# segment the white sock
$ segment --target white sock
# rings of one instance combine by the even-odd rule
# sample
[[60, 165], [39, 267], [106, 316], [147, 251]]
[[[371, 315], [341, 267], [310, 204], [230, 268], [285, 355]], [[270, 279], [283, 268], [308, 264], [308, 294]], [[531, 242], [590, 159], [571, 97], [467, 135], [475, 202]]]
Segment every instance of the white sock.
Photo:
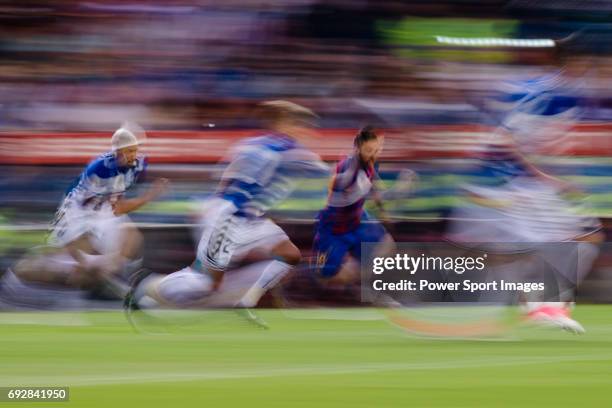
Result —
[[237, 304], [238, 307], [255, 307], [265, 292], [277, 284], [291, 269], [291, 265], [277, 260], [272, 260], [265, 267], [260, 277], [251, 288], [250, 287]]

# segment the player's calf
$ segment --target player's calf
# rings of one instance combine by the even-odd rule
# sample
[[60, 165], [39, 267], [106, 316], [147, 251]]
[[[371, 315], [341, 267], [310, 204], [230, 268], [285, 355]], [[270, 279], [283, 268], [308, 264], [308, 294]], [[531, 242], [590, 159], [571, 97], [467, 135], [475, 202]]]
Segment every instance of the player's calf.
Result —
[[236, 302], [236, 307], [243, 308], [250, 308], [255, 307], [263, 295], [269, 290], [275, 286], [288, 274], [290, 270], [300, 262], [301, 258], [301, 254], [298, 248], [289, 240], [284, 240], [272, 249], [271, 254], [274, 259], [270, 260], [266, 263], [258, 280], [251, 286], [237, 304]]

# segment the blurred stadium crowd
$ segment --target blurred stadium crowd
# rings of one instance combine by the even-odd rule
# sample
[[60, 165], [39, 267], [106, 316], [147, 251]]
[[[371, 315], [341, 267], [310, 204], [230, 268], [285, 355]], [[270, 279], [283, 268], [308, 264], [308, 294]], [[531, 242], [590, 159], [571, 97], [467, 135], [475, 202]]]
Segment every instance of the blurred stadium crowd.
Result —
[[[585, 108], [578, 122], [569, 124], [561, 139], [523, 141], [541, 167], [578, 185], [587, 193], [581, 212], [604, 219], [612, 213], [611, 161], [612, 145], [612, 94], [608, 85], [612, 79], [612, 56], [609, 44], [612, 37], [612, 3], [592, 0], [538, 2], [525, 0], [441, 1], [348, 0], [108, 1], [23, 1], [0, 4], [0, 111], [0, 164], [4, 174], [0, 182], [1, 255], [6, 265], [25, 248], [38, 242], [62, 195], [87, 161], [104, 151], [111, 132], [125, 119], [139, 122], [149, 133], [145, 151], [151, 159], [150, 173], [171, 178], [173, 186], [169, 195], [134, 215], [135, 222], [170, 224], [165, 230], [148, 229], [145, 238], [157, 270], [170, 269], [190, 258], [189, 234], [182, 225], [191, 223], [191, 202], [214, 191], [216, 164], [230, 144], [258, 125], [251, 114], [256, 103], [266, 99], [288, 99], [312, 108], [320, 117], [321, 139], [312, 141], [312, 148], [330, 162], [350, 151], [350, 141], [356, 129], [371, 121], [389, 129], [380, 174], [391, 187], [401, 170], [408, 167], [418, 172], [420, 182], [407, 194], [396, 196], [388, 202], [397, 240], [438, 240], [450, 212], [463, 204], [459, 191], [461, 184], [478, 180], [495, 185], [494, 177], [473, 164], [508, 110], [491, 102], [504, 83], [549, 73], [557, 68], [555, 49], [523, 46], [481, 47], [443, 43], [438, 37], [464, 38], [561, 39], [587, 27], [591, 35], [574, 56], [592, 66], [583, 80], [579, 96]], [[307, 247], [311, 241], [313, 215], [324, 205], [326, 180], [309, 180], [273, 213], [292, 237]], [[602, 295], [593, 295], [592, 299], [608, 299]]]
[[[599, 55], [611, 36], [606, 20], [610, 11], [595, 1], [552, 2], [504, 1], [446, 1], [426, 3], [417, 1], [316, 0], [178, 1], [169, 2], [65, 1], [27, 1], [6, 3], [0, 10], [2, 36], [1, 97], [3, 116], [0, 126], [3, 130], [107, 130], [115, 126], [118, 116], [128, 116], [150, 129], [200, 129], [210, 123], [225, 127], [250, 127], [248, 111], [255, 100], [274, 98], [295, 98], [312, 107], [321, 115], [323, 127], [352, 127], [373, 111], [395, 125], [415, 123], [471, 123], [487, 121], [472, 107], [489, 92], [497, 81], [541, 73], [551, 61], [549, 49], [488, 49], [450, 46], [436, 42], [436, 36], [530, 38], [561, 38], [588, 24], [598, 27], [600, 34], [592, 47]], [[610, 103], [604, 85], [612, 73], [607, 57], [600, 54], [599, 78], [592, 84], [600, 111], [592, 114], [601, 117]]]

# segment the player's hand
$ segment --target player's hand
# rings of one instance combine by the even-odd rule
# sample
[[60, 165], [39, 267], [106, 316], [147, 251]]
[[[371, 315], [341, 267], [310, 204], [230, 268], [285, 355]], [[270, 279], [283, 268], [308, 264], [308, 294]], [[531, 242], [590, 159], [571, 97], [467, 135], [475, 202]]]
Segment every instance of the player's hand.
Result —
[[399, 188], [401, 186], [403, 190], [409, 190], [418, 180], [418, 176], [416, 172], [410, 169], [403, 169], [399, 174], [396, 182]]
[[148, 190], [148, 194], [147, 195], [149, 200], [151, 200], [155, 199], [163, 194], [168, 190], [169, 184], [169, 180], [165, 178], [159, 178], [154, 181], [152, 187]]

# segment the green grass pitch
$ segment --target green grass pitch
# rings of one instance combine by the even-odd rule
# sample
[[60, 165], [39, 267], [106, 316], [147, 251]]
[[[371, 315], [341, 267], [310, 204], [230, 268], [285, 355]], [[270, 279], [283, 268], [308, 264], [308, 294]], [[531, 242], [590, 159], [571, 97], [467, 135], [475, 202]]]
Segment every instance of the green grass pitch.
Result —
[[[248, 326], [229, 312], [202, 315], [202, 323], [188, 327], [171, 328], [167, 334], [135, 334], [120, 312], [60, 313], [0, 313], [0, 386], [70, 386], [70, 402], [50, 404], [54, 407], [235, 407], [352, 407], [527, 407], [606, 406], [610, 400], [612, 377], [612, 306], [578, 306], [575, 315], [586, 327], [587, 334], [579, 336], [553, 330], [517, 328], [502, 337], [490, 340], [459, 340], [419, 338], [408, 335], [384, 320], [348, 320], [352, 317], [376, 314], [377, 310], [305, 311], [290, 316], [280, 310], [264, 310], [260, 312], [272, 327], [267, 331]], [[48, 403], [0, 403], [0, 406], [48, 406]], [[340, 312], [347, 320], [328, 319]]]

